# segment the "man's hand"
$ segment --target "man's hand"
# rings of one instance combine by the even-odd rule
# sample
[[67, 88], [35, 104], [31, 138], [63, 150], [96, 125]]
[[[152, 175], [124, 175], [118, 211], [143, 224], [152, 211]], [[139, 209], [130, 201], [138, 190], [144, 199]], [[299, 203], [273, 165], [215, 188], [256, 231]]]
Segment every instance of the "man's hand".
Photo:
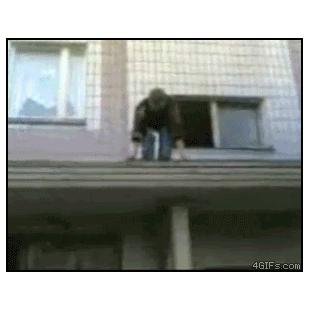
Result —
[[185, 154], [185, 150], [184, 152], [185, 146], [184, 141], [182, 139], [178, 139], [176, 142], [176, 149], [177, 149], [179, 154], [180, 160], [185, 160], [183, 161], [187, 160]]

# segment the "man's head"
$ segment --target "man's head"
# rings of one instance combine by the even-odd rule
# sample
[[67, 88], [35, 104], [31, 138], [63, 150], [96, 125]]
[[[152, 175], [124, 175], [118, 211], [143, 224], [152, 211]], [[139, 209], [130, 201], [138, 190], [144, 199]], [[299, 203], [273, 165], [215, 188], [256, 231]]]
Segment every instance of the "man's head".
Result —
[[159, 110], [163, 108], [166, 105], [168, 96], [167, 95], [164, 90], [160, 89], [161, 88], [156, 88], [151, 91], [149, 95], [149, 101], [150, 107], [154, 110]]

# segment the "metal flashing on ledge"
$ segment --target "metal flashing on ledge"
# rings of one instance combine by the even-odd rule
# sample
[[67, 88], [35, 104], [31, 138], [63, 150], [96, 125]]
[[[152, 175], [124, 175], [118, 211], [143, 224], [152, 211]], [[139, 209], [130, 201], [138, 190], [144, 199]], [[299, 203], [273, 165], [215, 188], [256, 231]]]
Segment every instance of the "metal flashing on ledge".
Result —
[[31, 125], [38, 126], [47, 125], [68, 126], [85, 126], [86, 124], [86, 119], [59, 119], [41, 118], [25, 117], [20, 118], [12, 117], [14, 118], [10, 117], [8, 119], [8, 124], [11, 125]]

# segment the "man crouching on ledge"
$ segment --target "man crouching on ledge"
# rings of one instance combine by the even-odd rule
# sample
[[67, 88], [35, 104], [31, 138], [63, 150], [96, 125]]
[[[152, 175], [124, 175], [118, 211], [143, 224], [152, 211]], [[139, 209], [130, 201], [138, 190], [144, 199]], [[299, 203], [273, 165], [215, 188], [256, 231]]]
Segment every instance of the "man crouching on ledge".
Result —
[[179, 109], [176, 103], [161, 89], [155, 89], [150, 92], [149, 97], [143, 100], [137, 107], [135, 112], [134, 127], [132, 136], [133, 146], [133, 156], [129, 159], [133, 160], [137, 160], [140, 147], [142, 147], [142, 156], [143, 160], [151, 161], [157, 159], [161, 161], [167, 161], [171, 160], [173, 146], [175, 145], [179, 153], [180, 160], [185, 160], [184, 153], [184, 146], [182, 128], [182, 122]]

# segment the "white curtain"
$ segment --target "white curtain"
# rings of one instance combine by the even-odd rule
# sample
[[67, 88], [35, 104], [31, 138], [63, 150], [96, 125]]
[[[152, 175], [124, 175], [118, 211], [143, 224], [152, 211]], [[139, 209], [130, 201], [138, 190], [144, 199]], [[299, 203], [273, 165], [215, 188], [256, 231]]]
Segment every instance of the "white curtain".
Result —
[[59, 55], [56, 53], [17, 53], [15, 60], [12, 94], [11, 116], [16, 117], [53, 117], [57, 115], [57, 103], [59, 76]]

